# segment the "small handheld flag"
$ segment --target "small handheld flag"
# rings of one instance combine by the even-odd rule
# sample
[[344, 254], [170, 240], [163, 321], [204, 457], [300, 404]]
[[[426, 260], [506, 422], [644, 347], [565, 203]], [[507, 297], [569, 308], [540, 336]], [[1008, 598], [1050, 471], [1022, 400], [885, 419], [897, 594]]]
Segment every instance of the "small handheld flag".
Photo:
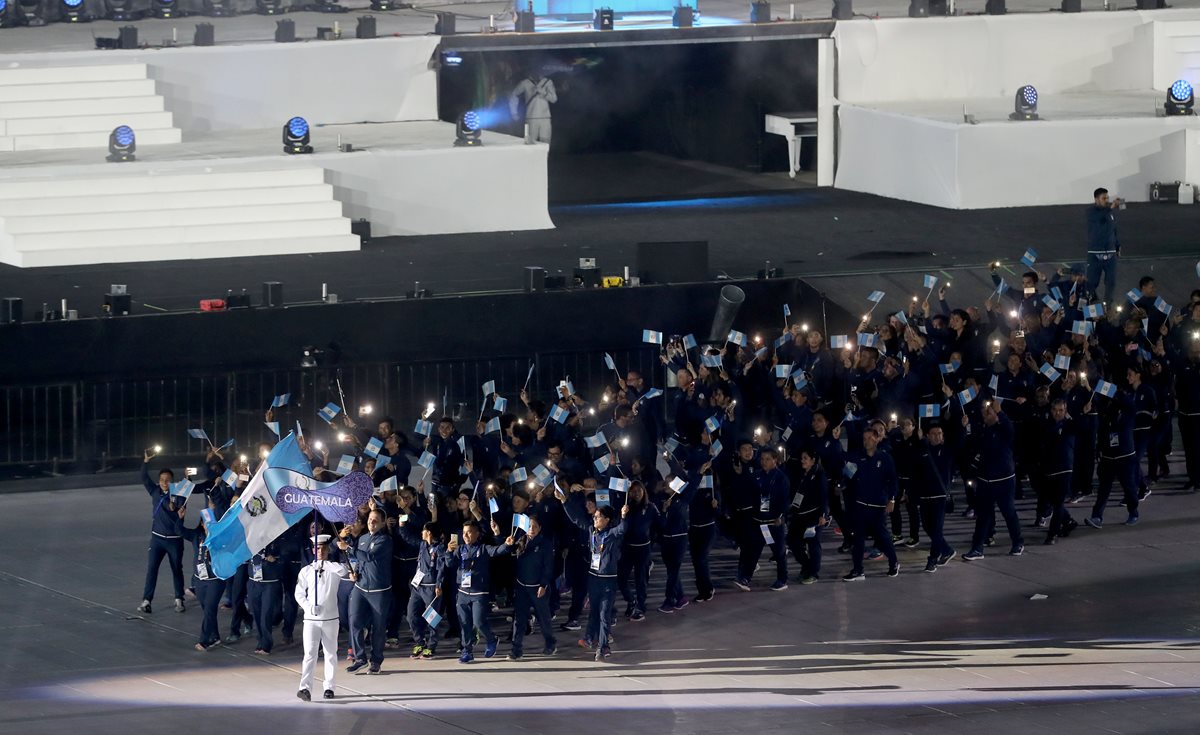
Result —
[[554, 475], [544, 464], [539, 464], [534, 467], [533, 472], [535, 479], [541, 487], [550, 483]]
[[661, 345], [663, 342], [663, 335], [661, 331], [647, 330], [643, 330], [642, 335], [642, 339], [644, 343], [655, 344]]
[[705, 419], [705, 424], [706, 430], [710, 433], [715, 433], [721, 429], [721, 420], [715, 415]]
[[1061, 377], [1061, 373], [1048, 363], [1043, 363], [1039, 370], [1041, 374], [1047, 378], [1052, 384]]
[[377, 458], [383, 447], [383, 441], [376, 437], [372, 437], [364, 448], [364, 454], [373, 458]]
[[702, 365], [709, 367], [720, 368], [722, 365], [722, 360], [720, 355], [712, 355], [706, 354], [702, 356]]
[[639, 401], [652, 399], [663, 395], [662, 390], [655, 388], [651, 388], [637, 400]]
[[438, 613], [433, 604], [430, 604], [423, 614], [422, 616], [431, 629], [436, 629], [444, 617]]
[[844, 466], [843, 471], [844, 476], [848, 478], [853, 478], [856, 473], [857, 473], [858, 467], [856, 463], [847, 461]]
[[974, 400], [978, 394], [978, 389], [975, 387], [971, 387], [957, 393], [957, 395], [960, 405], [964, 406]]
[[485, 433], [492, 433], [499, 432], [501, 429], [500, 417], [498, 416], [489, 420], [485, 428]]
[[187, 432], [189, 437], [203, 440], [211, 446], [212, 442], [204, 429], [189, 429]]
[[508, 402], [506, 398], [499, 396], [495, 396], [493, 408], [497, 413], [503, 413], [507, 410]]
[[919, 407], [919, 414], [921, 418], [931, 418], [940, 416], [941, 410], [940, 404], [921, 404]]
[[291, 395], [290, 393], [286, 393], [274, 397], [271, 404], [271, 408], [279, 408], [288, 405]]
[[180, 497], [186, 500], [190, 495], [194, 489], [195, 485], [191, 480], [185, 478], [169, 485], [169, 491], [171, 496]]
[[609, 479], [609, 489], [621, 492], [628, 492], [632, 483], [629, 479], [614, 477]]
[[1072, 322], [1070, 330], [1071, 333], [1083, 336], [1090, 336], [1094, 329], [1094, 324], [1089, 321], [1080, 321], [1076, 320]]
[[736, 330], [731, 330], [727, 337], [727, 342], [737, 344], [745, 348], [748, 344], [748, 339], [744, 333]]
[[530, 516], [523, 514], [514, 514], [514, 527], [527, 533], [531, 532], [532, 523], [532, 519]]
[[237, 475], [231, 470], [227, 470], [222, 475], [222, 481], [231, 488], [236, 489], [238, 481]]
[[1069, 355], [1056, 355], [1053, 364], [1056, 369], [1060, 370], [1070, 370], [1070, 363], [1071, 359]]
[[427, 420], [418, 419], [414, 427], [414, 433], [420, 435], [427, 436], [431, 436], [433, 431], [433, 423]]
[[1098, 381], [1094, 392], [1109, 398], [1114, 398], [1117, 392], [1117, 388], [1115, 384], [1101, 379]]
[[331, 424], [335, 417], [341, 412], [341, 408], [336, 404], [331, 402], [318, 411], [318, 416], [328, 424]]
[[609, 353], [604, 353], [604, 359], [607, 369], [617, 372], [616, 371], [615, 361]]
[[423, 451], [418, 460], [418, 464], [427, 470], [431, 470], [436, 458], [433, 454], [428, 451]]
[[342, 455], [336, 469], [336, 474], [346, 475], [353, 471], [355, 456], [346, 454], [348, 455]]
[[877, 290], [872, 292], [871, 292], [867, 298], [867, 300], [871, 301], [877, 304], [881, 302], [885, 296], [885, 292]]
[[380, 489], [382, 492], [397, 491], [399, 486], [398, 478], [394, 475], [386, 478], [380, 483]]
[[497, 500], [493, 497], [488, 498], [488, 503], [489, 513], [493, 515], [499, 513], [500, 508]]
[[528, 478], [528, 471], [523, 467], [517, 467], [509, 474], [509, 481], [510, 485], [519, 482], [525, 482]]
[[679, 494], [687, 485], [687, 481], [683, 478], [679, 477], [675, 477], [670, 481], [669, 486], [672, 491]]
[[607, 439], [602, 431], [598, 431], [595, 435], [585, 438], [585, 443], [588, 448], [597, 448], [603, 446], [607, 443]]
[[710, 448], [710, 455], [714, 457], [718, 456], [722, 450], [723, 444], [718, 440], [712, 440]]
[[1020, 261], [1024, 265], [1027, 267], [1032, 268], [1037, 259], [1038, 255], [1037, 251], [1033, 248], [1028, 248], [1025, 252]]
[[698, 342], [693, 334], [688, 334], [683, 337], [683, 344], [685, 350], [689, 350], [694, 349], [698, 347]]
[[1157, 310], [1166, 315], [1170, 315], [1172, 308], [1163, 298], [1157, 297], [1155, 300], [1154, 305]]
[[779, 364], [775, 366], [775, 377], [778, 379], [787, 379], [791, 375], [792, 366], [787, 364]]
[[1104, 305], [1100, 303], [1086, 305], [1084, 309], [1084, 314], [1087, 319], [1097, 319], [1102, 317], [1105, 312]]
[[938, 282], [938, 277], [930, 274], [925, 274], [923, 280], [923, 284], [925, 288], [929, 289], [933, 289]]
[[484, 397], [492, 395], [496, 392], [495, 387], [495, 380], [489, 380], [482, 384], [482, 389]]
[[1134, 288], [1127, 292], [1126, 297], [1130, 302], [1134, 304], [1138, 301], [1144, 296], [1139, 288]]
[[832, 349], [841, 349], [846, 347], [848, 342], [848, 335], [834, 335], [830, 337], [830, 345]]
[[280, 423], [276, 421], [271, 422], [264, 422], [268, 429], [278, 437], [280, 433]]
[[549, 417], [560, 424], [565, 424], [569, 416], [569, 412], [560, 406], [555, 405], [552, 409]]
[[791, 310], [789, 305], [785, 303], [783, 306], [783, 312], [785, 317], [791, 317]]
[[607, 454], [596, 459], [593, 463], [595, 468], [598, 473], [603, 473], [607, 471], [612, 464], [611, 455]]

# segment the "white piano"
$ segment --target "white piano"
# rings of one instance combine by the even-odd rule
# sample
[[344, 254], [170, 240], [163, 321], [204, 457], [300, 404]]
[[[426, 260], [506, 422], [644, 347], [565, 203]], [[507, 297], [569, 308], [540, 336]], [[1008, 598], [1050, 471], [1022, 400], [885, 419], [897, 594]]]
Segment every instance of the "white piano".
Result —
[[793, 179], [799, 169], [800, 145], [800, 139], [808, 137], [817, 138], [817, 113], [813, 111], [802, 111], [800, 112], [779, 112], [765, 115], [765, 132], [784, 136], [787, 141], [790, 165], [789, 174]]

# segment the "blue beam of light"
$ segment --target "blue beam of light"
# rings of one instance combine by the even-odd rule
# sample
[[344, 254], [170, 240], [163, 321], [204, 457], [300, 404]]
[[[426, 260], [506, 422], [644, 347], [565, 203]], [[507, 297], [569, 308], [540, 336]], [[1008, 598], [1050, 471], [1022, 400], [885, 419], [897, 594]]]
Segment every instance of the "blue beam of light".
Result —
[[551, 213], [574, 214], [636, 212], [655, 212], [675, 210], [724, 210], [780, 208], [815, 202], [819, 196], [816, 192], [789, 192], [719, 197], [709, 197], [678, 199], [667, 199], [646, 201], [567, 205], [551, 207]]

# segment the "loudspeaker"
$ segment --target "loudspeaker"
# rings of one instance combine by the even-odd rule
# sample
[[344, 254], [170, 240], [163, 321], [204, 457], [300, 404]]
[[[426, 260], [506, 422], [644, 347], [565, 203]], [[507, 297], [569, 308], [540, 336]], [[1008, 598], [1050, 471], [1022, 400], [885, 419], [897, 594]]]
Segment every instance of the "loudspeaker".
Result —
[[848, 20], [853, 18], [853, 14], [852, 0], [834, 0], [832, 17], [836, 20]]
[[120, 316], [129, 315], [132, 310], [131, 294], [117, 294], [111, 293], [104, 296], [104, 304], [107, 308], [109, 315], [114, 316]]
[[436, 16], [434, 34], [441, 36], [454, 35], [456, 32], [456, 17], [454, 13], [450, 12], [437, 12]]
[[373, 39], [377, 37], [376, 20], [373, 16], [366, 15], [358, 18], [356, 29], [356, 38], [361, 39]]
[[273, 282], [263, 282], [263, 305], [269, 307], [278, 307], [283, 305], [282, 282], [271, 281]]
[[769, 2], [761, 1], [751, 3], [750, 16], [751, 23], [766, 23], [771, 21], [771, 7]]
[[948, 0], [929, 0], [929, 16], [948, 16]]
[[277, 20], [277, 25], [275, 33], [275, 41], [279, 43], [288, 43], [296, 41], [295, 28], [295, 22], [289, 19]]
[[526, 293], [544, 292], [546, 285], [546, 281], [545, 270], [540, 267], [526, 267], [524, 270], [524, 288]]
[[531, 10], [527, 11], [519, 11], [515, 25], [515, 32], [530, 33], [535, 32], [535, 14]]
[[693, 7], [682, 5], [674, 8], [673, 12], [672, 23], [673, 27], [680, 28], [689, 28], [694, 26], [694, 12]]
[[1081, 12], [1081, 0], [1062, 0], [1061, 7], [1061, 12], [1066, 13], [1077, 13]]
[[646, 242], [638, 243], [637, 258], [637, 269], [641, 284], [701, 282], [709, 280], [709, 243], [705, 241], [670, 241], [666, 242]]
[[929, 0], [910, 0], [910, 5], [908, 11], [908, 16], [913, 18], [928, 17], [929, 13]]
[[239, 294], [229, 294], [225, 299], [227, 308], [231, 309], [238, 308], [248, 308], [251, 306], [249, 294], [243, 293]]
[[13, 297], [8, 297], [0, 301], [0, 324], [21, 324], [23, 317], [23, 302], [21, 298]]
[[613, 30], [614, 24], [614, 14], [612, 8], [603, 7], [594, 10], [593, 21], [593, 29], [601, 31], [609, 31]]
[[213, 25], [209, 23], [198, 23], [195, 28], [194, 41], [194, 46], [213, 46], [215, 43], [215, 35]]
[[986, 13], [992, 15], [1002, 15], [1006, 14], [1006, 0], [987, 0], [985, 7]]
[[132, 26], [124, 26], [119, 29], [118, 42], [118, 47], [122, 49], [134, 49], [138, 48], [138, 32], [136, 27]]
[[599, 267], [592, 267], [588, 268], [575, 268], [573, 274], [577, 287], [590, 288], [595, 288], [600, 286], [601, 282], [601, 275]]
[[545, 289], [548, 290], [563, 290], [567, 289], [566, 276], [547, 276], [544, 281]]
[[351, 234], [359, 236], [362, 244], [370, 243], [372, 235], [371, 224], [368, 220], [360, 218], [360, 219], [351, 223]]
[[1137, 8], [1141, 10], [1163, 9], [1167, 8], [1165, 0], [1137, 0]]

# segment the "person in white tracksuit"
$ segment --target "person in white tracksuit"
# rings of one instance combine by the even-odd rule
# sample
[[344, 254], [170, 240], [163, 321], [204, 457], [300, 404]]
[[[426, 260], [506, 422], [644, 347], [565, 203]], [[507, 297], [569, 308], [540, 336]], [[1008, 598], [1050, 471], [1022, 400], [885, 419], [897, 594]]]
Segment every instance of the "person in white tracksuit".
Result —
[[510, 113], [513, 119], [518, 119], [518, 107], [522, 97], [525, 97], [526, 144], [532, 144], [536, 142], [543, 142], [547, 144], [551, 143], [551, 116], [550, 105], [557, 102], [557, 94], [552, 80], [535, 71], [515, 87], [509, 98]]
[[318, 654], [318, 647], [323, 650], [325, 662], [324, 679], [324, 699], [334, 698], [334, 680], [337, 658], [337, 639], [339, 627], [338, 587], [340, 580], [349, 573], [345, 565], [328, 560], [330, 535], [321, 534], [316, 537], [317, 559], [300, 571], [294, 595], [298, 606], [304, 612], [303, 635], [304, 654], [300, 686], [296, 696], [305, 701], [311, 701], [310, 691]]

